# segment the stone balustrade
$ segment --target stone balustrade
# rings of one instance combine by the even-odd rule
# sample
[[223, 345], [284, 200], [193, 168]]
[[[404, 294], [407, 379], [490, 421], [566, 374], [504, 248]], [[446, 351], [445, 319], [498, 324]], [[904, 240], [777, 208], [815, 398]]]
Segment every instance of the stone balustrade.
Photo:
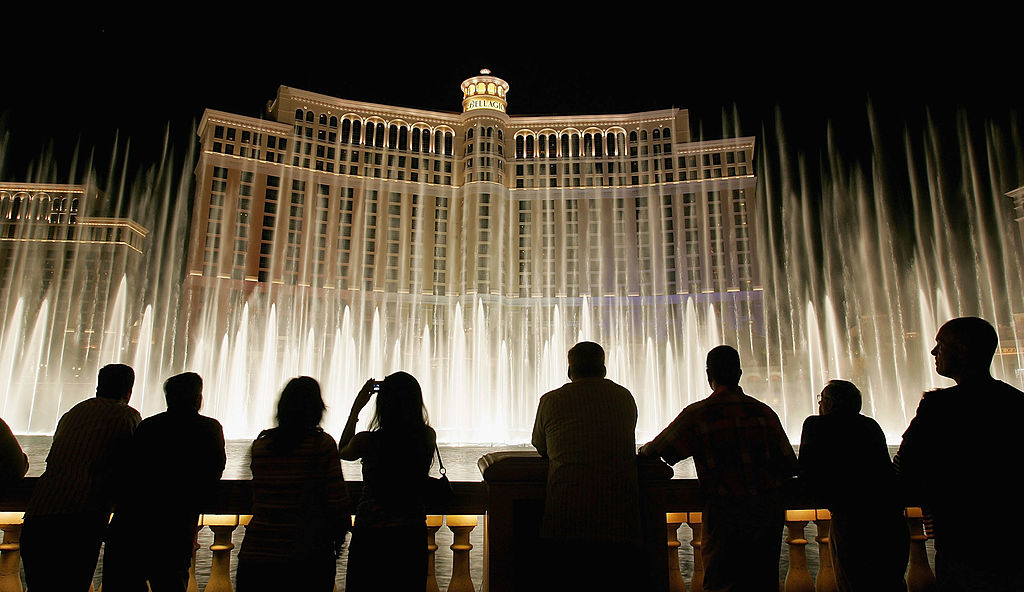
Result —
[[[543, 507], [546, 462], [534, 453], [517, 451], [486, 454], [478, 463], [484, 478], [483, 482], [454, 482], [455, 502], [447, 508], [428, 508], [426, 545], [430, 554], [427, 592], [441, 592], [434, 556], [443, 550], [437, 545], [437, 534], [443, 526], [451, 532], [451, 572], [446, 588], [447, 592], [501, 592], [532, 589], [530, 565], [536, 565], [537, 529]], [[701, 518], [701, 497], [696, 481], [672, 479], [671, 469], [658, 461], [641, 461], [640, 471], [647, 564], [636, 567], [663, 574], [654, 587], [660, 592], [695, 592], [701, 590], [703, 570], [700, 558]], [[830, 514], [803, 497], [794, 481], [786, 517], [784, 553], [789, 560], [783, 588], [787, 592], [832, 592], [835, 588], [829, 549]], [[205, 582], [196, 581], [194, 559], [188, 592], [232, 592], [233, 534], [250, 520], [251, 492], [248, 481], [221, 480], [199, 522], [212, 533], [212, 544], [195, 552], [208, 555], [210, 570]], [[19, 540], [23, 511], [36, 479], [28, 478], [0, 498], [0, 528], [4, 532], [0, 552], [0, 592], [21, 592]], [[934, 576], [926, 555], [923, 519], [919, 508], [908, 508], [907, 517], [911, 533], [911, 553], [907, 579], [909, 592], [921, 592], [934, 588]], [[483, 552], [483, 587], [476, 589], [471, 577], [471, 556]], [[680, 569], [680, 551], [687, 545], [692, 548], [692, 569], [688, 583]], [[812, 578], [807, 559], [808, 545], [817, 546], [818, 566], [816, 578]], [[476, 549], [470, 540], [483, 515], [483, 549]], [[348, 482], [351, 497], [358, 500], [361, 482]], [[813, 541], [809, 540], [805, 529], [813, 522], [817, 530]], [[679, 534], [684, 523], [690, 528], [689, 540]]]

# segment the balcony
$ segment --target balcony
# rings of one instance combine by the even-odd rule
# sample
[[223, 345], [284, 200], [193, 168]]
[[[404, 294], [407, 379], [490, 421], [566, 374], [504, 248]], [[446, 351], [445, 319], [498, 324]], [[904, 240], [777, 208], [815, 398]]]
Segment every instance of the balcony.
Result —
[[[440, 508], [428, 508], [426, 542], [431, 558], [426, 592], [440, 591], [436, 564], [450, 565], [447, 592], [509, 592], [528, 589], [537, 546], [536, 531], [543, 505], [547, 463], [533, 452], [491, 452], [477, 461], [484, 481], [452, 483], [457, 500], [441, 514]], [[647, 565], [636, 568], [664, 574], [655, 587], [658, 592], [700, 591], [703, 573], [700, 559], [701, 497], [696, 479], [672, 479], [672, 470], [658, 460], [640, 462], [640, 482]], [[232, 592], [233, 534], [250, 520], [251, 490], [247, 480], [222, 480], [200, 518], [200, 525], [212, 533], [212, 543], [195, 551], [189, 591]], [[785, 558], [789, 564], [782, 587], [787, 592], [829, 592], [835, 590], [828, 546], [830, 515], [801, 494], [795, 480], [790, 488], [785, 527]], [[27, 478], [0, 500], [0, 528], [4, 531], [0, 554], [0, 591], [21, 590], [19, 539], [23, 512], [36, 478]], [[922, 515], [919, 508], [908, 508], [906, 513], [911, 535], [910, 562], [907, 577], [909, 592], [925, 591], [934, 587], [934, 577], [926, 552]], [[814, 579], [807, 561], [810, 542], [804, 531], [812, 521], [818, 529], [814, 541], [820, 562]], [[680, 571], [680, 550], [685, 544], [693, 548], [693, 572], [688, 582]], [[439, 563], [437, 553], [448, 553], [438, 547], [436, 535], [443, 526], [451, 533], [450, 557]], [[470, 560], [479, 561], [482, 552], [483, 578], [481, 586], [473, 584]], [[210, 565], [208, 578], [199, 583], [195, 574], [196, 556]], [[351, 499], [358, 500], [361, 482], [348, 482]], [[470, 538], [483, 528], [483, 548], [473, 545]], [[687, 523], [691, 540], [680, 540], [680, 526]], [[343, 582], [342, 567], [337, 580]]]

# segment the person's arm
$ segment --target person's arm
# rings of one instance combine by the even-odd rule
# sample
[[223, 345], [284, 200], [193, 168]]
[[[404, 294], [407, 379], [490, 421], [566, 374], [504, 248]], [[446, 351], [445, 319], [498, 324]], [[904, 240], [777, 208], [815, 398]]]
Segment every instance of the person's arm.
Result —
[[23, 477], [27, 472], [29, 464], [27, 455], [23, 451], [19, 443], [6, 423], [0, 420], [0, 482], [13, 482]]
[[338, 447], [340, 451], [342, 460], [357, 460], [362, 456], [358, 449], [358, 445], [361, 438], [356, 438], [356, 442], [352, 442], [356, 435], [356, 427], [358, 420], [359, 413], [368, 403], [374, 392], [373, 388], [376, 383], [372, 378], [367, 380], [358, 392], [354, 400], [348, 419], [338, 442]]
[[691, 429], [687, 426], [688, 418], [685, 408], [663, 431], [651, 441], [640, 447], [638, 455], [644, 457], [659, 457], [669, 464], [673, 464], [692, 455], [689, 437]]
[[543, 410], [545, 403], [545, 399], [543, 396], [539, 402], [532, 434], [531, 442], [541, 457], [547, 458], [547, 451], [546, 434], [543, 419]]

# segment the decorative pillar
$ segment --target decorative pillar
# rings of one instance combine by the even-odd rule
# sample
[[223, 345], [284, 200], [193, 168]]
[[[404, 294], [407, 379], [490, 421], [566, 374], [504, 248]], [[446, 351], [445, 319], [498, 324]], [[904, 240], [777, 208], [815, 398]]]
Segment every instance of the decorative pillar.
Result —
[[691, 590], [696, 591], [703, 590], [703, 574], [704, 576], [702, 553], [702, 513], [698, 512], [689, 512], [687, 518], [687, 523], [690, 527], [692, 531], [692, 538], [690, 544], [693, 549], [693, 575], [691, 583]]
[[230, 575], [230, 554], [234, 546], [232, 542], [232, 534], [239, 524], [239, 515], [203, 515], [202, 524], [210, 527], [214, 535], [214, 540], [210, 547], [212, 554], [210, 577], [204, 592], [233, 592]]
[[934, 590], [936, 585], [935, 577], [927, 558], [926, 547], [927, 535], [924, 529], [924, 518], [921, 508], [913, 507], [906, 509], [905, 513], [908, 524], [910, 537], [910, 547], [909, 564], [907, 576], [907, 583], [909, 592], [922, 592]]
[[687, 513], [666, 513], [667, 532], [669, 592], [686, 592], [687, 589], [685, 581], [679, 569], [679, 549], [681, 544], [678, 538], [678, 530], [681, 524], [687, 520]]
[[[199, 592], [198, 585], [195, 573], [195, 563], [197, 551], [201, 547], [198, 543], [198, 536], [193, 543], [193, 551], [190, 562], [189, 573], [189, 579], [186, 592]], [[200, 517], [200, 521], [199, 528], [202, 528], [202, 517]]]
[[426, 592], [440, 592], [436, 576], [436, 570], [435, 557], [438, 546], [436, 543], [436, 534], [443, 522], [443, 516], [437, 515], [426, 516], [428, 557], [427, 570], [428, 568]]
[[454, 537], [450, 548], [453, 553], [452, 573], [447, 592], [475, 592], [470, 573], [470, 552], [473, 547], [470, 541], [470, 532], [478, 525], [478, 517], [469, 515], [448, 515], [445, 520], [448, 527], [453, 533]]
[[817, 532], [815, 539], [818, 544], [819, 556], [819, 567], [815, 583], [817, 592], [837, 592], [837, 586], [832, 558], [830, 534], [831, 519], [830, 512], [826, 509], [819, 509], [815, 511], [816, 516], [815, 521]]
[[804, 534], [804, 529], [809, 521], [815, 518], [815, 510], [786, 510], [786, 523], [788, 534], [785, 540], [789, 547], [789, 567], [785, 581], [785, 592], [814, 592], [814, 584], [810, 576], [806, 558], [806, 546], [808, 542]]
[[0, 528], [3, 532], [3, 539], [0, 545], [0, 592], [22, 592], [20, 573], [20, 535], [24, 512], [0, 512]]

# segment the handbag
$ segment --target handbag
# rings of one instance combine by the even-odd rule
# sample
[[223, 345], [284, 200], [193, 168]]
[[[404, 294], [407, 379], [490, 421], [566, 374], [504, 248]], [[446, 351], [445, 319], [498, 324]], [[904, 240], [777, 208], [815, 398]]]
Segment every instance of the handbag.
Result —
[[441, 509], [445, 508], [454, 502], [455, 495], [452, 487], [446, 475], [446, 470], [443, 464], [437, 444], [435, 442], [435, 451], [438, 460], [440, 477], [433, 477], [428, 475], [425, 479], [424, 492], [424, 500], [428, 509]]

